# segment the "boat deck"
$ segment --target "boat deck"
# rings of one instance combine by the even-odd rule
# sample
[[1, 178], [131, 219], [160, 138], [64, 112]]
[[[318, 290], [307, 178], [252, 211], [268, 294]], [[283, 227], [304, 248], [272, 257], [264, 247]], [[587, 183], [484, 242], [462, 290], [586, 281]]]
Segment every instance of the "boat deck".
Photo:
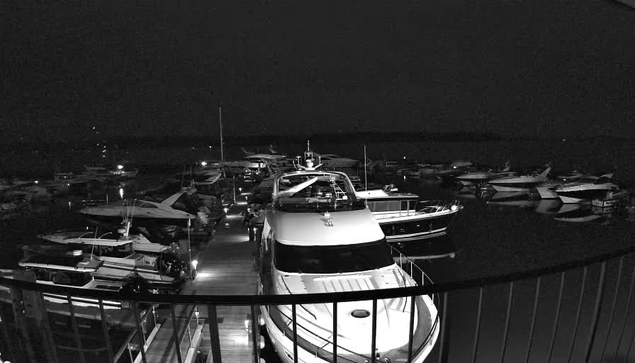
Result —
[[[254, 244], [249, 241], [247, 228], [242, 225], [241, 211], [245, 210], [247, 206], [245, 202], [239, 201], [230, 208], [225, 219], [220, 222], [207, 246], [198, 256], [198, 273], [196, 278], [185, 285], [180, 294], [221, 295], [256, 294], [256, 273], [253, 256]], [[223, 362], [230, 362], [242, 363], [252, 361], [252, 345], [250, 335], [245, 322], [250, 312], [250, 307], [232, 306], [218, 306], [217, 316]], [[211, 349], [209, 324], [201, 324], [208, 319], [207, 306], [198, 306], [200, 326], [196, 324], [192, 308], [177, 306], [175, 308], [178, 335], [184, 337], [181, 347], [181, 358], [186, 361], [188, 346], [187, 339], [190, 335], [194, 338], [197, 325], [202, 336], [197, 350], [205, 354]], [[147, 363], [167, 363], [178, 362], [174, 344], [172, 319], [167, 319], [156, 334], [146, 353]]]

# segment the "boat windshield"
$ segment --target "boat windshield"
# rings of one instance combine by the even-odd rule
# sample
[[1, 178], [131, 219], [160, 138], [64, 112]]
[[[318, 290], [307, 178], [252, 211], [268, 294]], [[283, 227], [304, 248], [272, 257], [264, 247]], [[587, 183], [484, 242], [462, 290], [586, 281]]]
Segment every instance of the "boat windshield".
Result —
[[290, 175], [282, 177], [277, 180], [277, 190], [276, 207], [282, 210], [292, 212], [307, 211], [350, 210], [365, 209], [365, 203], [356, 196], [354, 189], [346, 176], [335, 174], [302, 174], [298, 175]]
[[295, 273], [342, 273], [373, 270], [385, 267], [394, 263], [388, 244], [384, 239], [374, 242], [360, 244], [325, 246], [307, 246], [287, 245], [276, 241], [274, 249], [274, 263], [277, 269], [281, 271]]

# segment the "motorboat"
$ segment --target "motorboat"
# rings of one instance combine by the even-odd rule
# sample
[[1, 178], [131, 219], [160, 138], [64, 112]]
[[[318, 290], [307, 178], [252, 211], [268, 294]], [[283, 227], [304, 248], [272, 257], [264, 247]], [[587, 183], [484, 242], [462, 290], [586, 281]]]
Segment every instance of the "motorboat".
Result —
[[359, 160], [339, 156], [335, 154], [316, 154], [318, 157], [318, 164], [322, 164], [326, 168], [355, 168], [359, 164]]
[[356, 192], [357, 196], [365, 200], [369, 208], [377, 220], [388, 242], [398, 242], [415, 241], [444, 232], [457, 213], [464, 207], [456, 201], [451, 202], [433, 201], [422, 201], [417, 194], [399, 192], [389, 185], [382, 189], [360, 190]]
[[157, 200], [152, 200], [151, 196], [147, 196], [142, 199], [128, 200], [86, 207], [78, 211], [86, 216], [99, 222], [110, 222], [115, 225], [121, 220], [122, 216], [137, 219], [151, 219], [167, 225], [177, 225], [185, 229], [192, 221], [202, 226], [207, 226], [209, 223], [209, 210], [201, 201], [196, 194], [191, 191], [186, 189], [178, 192], [161, 201]]
[[591, 203], [593, 207], [604, 208], [614, 208], [618, 207], [627, 203], [630, 197], [630, 193], [626, 190], [620, 190], [616, 192], [612, 190], [607, 191], [605, 195], [601, 197], [592, 199]]
[[[23, 249], [25, 256], [18, 264], [22, 270], [2, 270], [0, 276], [7, 278], [33, 279], [39, 284], [78, 288], [95, 291], [126, 292], [141, 292], [133, 278], [119, 281], [107, 281], [94, 278], [94, 273], [102, 266], [103, 261], [85, 257], [80, 249], [76, 251], [64, 249], [63, 251], [59, 250], [55, 254], [50, 250], [42, 250], [32, 247], [28, 249]], [[100, 307], [100, 300], [75, 296], [69, 299], [68, 295], [62, 295], [51, 293], [43, 293], [44, 300], [55, 303], [66, 304], [70, 301], [74, 306], [83, 307]], [[102, 300], [103, 309], [120, 309], [125, 307], [121, 301]]]
[[[314, 293], [330, 293], [413, 286], [417, 282], [396, 264], [391, 254], [391, 250], [377, 221], [362, 199], [358, 197], [348, 177], [344, 173], [315, 170], [308, 165], [308, 169], [278, 175], [273, 186], [273, 202], [266, 208], [259, 246], [259, 293], [280, 295]], [[367, 362], [373, 359], [383, 362], [399, 362], [408, 360], [409, 327], [410, 315], [414, 314], [414, 333], [412, 337], [412, 362], [423, 362], [435, 344], [440, 330], [440, 320], [431, 296], [415, 296], [415, 311], [410, 311], [411, 297], [380, 300], [376, 315], [372, 313], [372, 301], [341, 302], [337, 304], [337, 362]], [[298, 306], [294, 316], [291, 305], [277, 305], [261, 306], [260, 315], [274, 348], [283, 362], [332, 362], [334, 346], [333, 304], [303, 304]], [[371, 343], [371, 326], [376, 323], [376, 351], [369, 354]], [[297, 357], [294, 356], [293, 331], [289, 328], [294, 322], [297, 327]]]
[[530, 194], [526, 192], [522, 191], [518, 191], [514, 192], [497, 192], [492, 195], [486, 197], [487, 203], [489, 205], [504, 206], [526, 208], [532, 208], [536, 206], [538, 202], [532, 199]]
[[157, 293], [172, 293], [178, 290], [190, 272], [194, 273], [196, 267], [194, 262], [191, 266], [170, 251], [169, 247], [156, 243], [152, 243], [142, 235], [129, 235], [129, 230], [132, 222], [127, 221], [117, 233], [109, 232], [95, 237], [90, 231], [83, 234], [76, 232], [58, 232], [50, 234], [39, 235], [40, 238], [74, 250], [80, 250], [89, 258], [103, 261], [102, 265], [93, 273], [96, 278], [107, 280], [124, 280], [135, 274], [143, 283], [146, 290]]
[[598, 179], [598, 176], [587, 175], [574, 170], [574, 171], [568, 174], [564, 175], [560, 175], [556, 176], [553, 180], [550, 180], [542, 184], [536, 186], [536, 190], [541, 198], [542, 199], [561, 199], [558, 195], [555, 190], [562, 185], [567, 183], [578, 182], [592, 182]]
[[536, 173], [528, 175], [514, 176], [510, 176], [491, 180], [487, 183], [492, 186], [497, 192], [518, 191], [529, 191], [538, 185], [548, 181], [548, 175], [551, 170], [551, 167], [547, 167], [542, 173], [538, 174]]
[[490, 180], [496, 179], [516, 176], [516, 172], [511, 171], [510, 168], [511, 168], [508, 161], [503, 169], [499, 170], [491, 169], [484, 171], [483, 170], [479, 171], [469, 172], [465, 174], [459, 175], [455, 179], [464, 186], [467, 186], [477, 184], [482, 184]]
[[556, 192], [563, 203], [579, 203], [592, 200], [592, 199], [604, 197], [608, 191], [617, 192], [620, 190], [619, 186], [612, 182], [613, 174], [605, 174], [594, 180], [586, 180], [582, 179], [576, 182], [564, 184], [554, 190]]

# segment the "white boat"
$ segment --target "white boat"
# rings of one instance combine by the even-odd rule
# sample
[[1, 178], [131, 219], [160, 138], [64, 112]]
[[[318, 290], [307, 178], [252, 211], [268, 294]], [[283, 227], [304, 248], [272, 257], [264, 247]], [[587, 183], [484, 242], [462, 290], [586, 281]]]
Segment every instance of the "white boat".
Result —
[[[304, 170], [280, 174], [274, 183], [273, 202], [266, 210], [259, 251], [260, 267], [259, 293], [280, 295], [311, 293], [328, 293], [414, 286], [416, 282], [395, 263], [381, 228], [363, 200], [358, 198], [348, 177], [343, 173], [312, 170]], [[372, 315], [372, 301], [341, 302], [337, 304], [337, 361], [358, 362], [370, 361], [369, 350], [371, 346], [371, 325], [376, 321], [376, 360], [383, 362], [406, 362], [408, 354], [410, 307], [410, 297], [379, 300], [376, 317]], [[293, 362], [296, 357], [299, 362], [331, 362], [333, 349], [333, 304], [304, 304], [298, 306], [294, 317], [290, 305], [262, 306], [260, 312], [272, 343], [282, 362]], [[415, 296], [413, 351], [413, 362], [423, 362], [432, 349], [437, 339], [440, 325], [438, 313], [431, 296]], [[298, 356], [294, 357], [292, 325], [295, 320], [297, 328], [297, 348]]]
[[613, 183], [612, 178], [614, 174], [605, 174], [593, 181], [581, 180], [571, 183], [564, 184], [554, 190], [556, 192], [563, 203], [580, 203], [597, 198], [601, 198], [605, 196], [606, 192], [611, 191], [616, 192], [620, 190], [619, 186]]
[[613, 208], [617, 207], [621, 205], [625, 205], [630, 197], [630, 193], [626, 190], [620, 190], [616, 192], [611, 190], [607, 192], [604, 196], [597, 198], [592, 199], [591, 203], [593, 207], [606, 208]]
[[509, 161], [502, 170], [495, 170], [491, 169], [486, 171], [477, 171], [471, 172], [457, 176], [456, 180], [460, 182], [462, 185], [467, 186], [475, 184], [481, 184], [486, 182], [490, 180], [508, 177], [516, 176], [516, 172], [511, 171], [510, 168]]
[[[131, 278], [124, 281], [107, 281], [94, 278], [93, 274], [102, 266], [103, 262], [99, 260], [84, 257], [81, 251], [67, 251], [63, 254], [46, 251], [40, 251], [33, 248], [25, 250], [25, 256], [18, 264], [26, 273], [22, 271], [17, 272], [13, 271], [3, 270], [1, 276], [7, 278], [17, 278], [18, 274], [23, 275], [31, 272], [38, 284], [78, 288], [97, 291], [119, 291], [140, 292], [139, 288]], [[99, 307], [99, 300], [95, 299], [79, 297], [72, 297], [71, 301], [74, 306], [83, 307]], [[69, 304], [68, 296], [51, 293], [43, 293], [43, 298], [47, 301], [63, 304]], [[102, 300], [104, 309], [120, 309], [125, 307], [121, 301]]]
[[318, 164], [322, 164], [326, 168], [352, 168], [356, 167], [359, 163], [359, 161], [354, 159], [339, 156], [335, 154], [319, 154], [315, 153], [318, 158]]
[[373, 213], [384, 233], [388, 242], [398, 242], [415, 241], [444, 232], [458, 212], [463, 208], [458, 202], [422, 201], [417, 194], [409, 193], [401, 193], [388, 187], [383, 189], [376, 189], [364, 191], [360, 190], [356, 192], [357, 196], [367, 201], [368, 207]]
[[538, 185], [548, 181], [548, 175], [551, 170], [551, 167], [547, 167], [542, 173], [538, 174], [515, 176], [510, 176], [491, 180], [487, 183], [499, 192], [516, 191], [529, 191]]
[[575, 170], [569, 174], [556, 176], [553, 180], [548, 181], [542, 184], [536, 186], [536, 189], [542, 200], [543, 199], [561, 199], [558, 195], [555, 190], [559, 187], [564, 184], [575, 182], [593, 182], [599, 178], [596, 176], [588, 175], [580, 173]]
[[128, 201], [127, 200], [82, 208], [79, 212], [93, 219], [101, 221], [110, 221], [114, 224], [119, 222], [123, 216], [131, 216], [136, 219], [152, 219], [167, 224], [185, 227], [189, 221], [195, 221], [204, 226], [209, 225], [208, 209], [203, 204], [196, 194], [186, 190], [182, 190], [161, 201], [153, 201], [148, 198]]

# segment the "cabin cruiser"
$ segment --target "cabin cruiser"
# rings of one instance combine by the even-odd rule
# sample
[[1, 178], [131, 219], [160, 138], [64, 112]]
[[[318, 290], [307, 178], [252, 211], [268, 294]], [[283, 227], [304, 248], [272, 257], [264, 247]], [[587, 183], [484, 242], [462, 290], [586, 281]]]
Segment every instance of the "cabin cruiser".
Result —
[[600, 198], [605, 196], [608, 191], [618, 192], [620, 189], [618, 185], [614, 184], [612, 180], [614, 174], [605, 174], [594, 180], [580, 180], [576, 182], [564, 184], [554, 190], [556, 192], [563, 203], [580, 203], [585, 201], [589, 201], [595, 198]]
[[516, 176], [516, 172], [511, 171], [510, 168], [509, 162], [507, 162], [504, 168], [499, 170], [491, 169], [484, 171], [483, 170], [470, 172], [457, 176], [456, 179], [461, 185], [466, 186], [478, 184], [482, 184], [490, 180], [508, 177]]
[[[41, 250], [36, 247], [23, 248], [25, 256], [18, 264], [22, 270], [15, 271], [11, 270], [0, 270], [0, 276], [6, 278], [18, 278], [18, 276], [32, 276], [38, 284], [78, 288], [95, 291], [141, 292], [133, 278], [117, 281], [107, 281], [94, 278], [94, 273], [102, 266], [103, 261], [85, 257], [81, 251], [70, 251], [66, 249], [53, 253], [49, 250]], [[71, 297], [73, 306], [86, 307], [99, 307], [99, 300], [81, 297]], [[43, 293], [44, 300], [55, 303], [69, 304], [68, 296], [51, 293]], [[124, 307], [120, 301], [113, 301], [103, 300], [103, 309], [120, 309]]]
[[457, 213], [463, 208], [458, 202], [445, 202], [421, 201], [418, 195], [411, 193], [401, 193], [391, 186], [386, 186], [385, 188], [356, 192], [357, 196], [366, 200], [368, 207], [373, 213], [386, 237], [388, 242], [398, 242], [415, 241], [444, 232]]
[[[344, 173], [313, 170], [309, 162], [308, 169], [280, 174], [274, 182], [272, 202], [265, 211], [258, 256], [260, 267], [258, 288], [260, 294], [276, 294], [330, 293], [413, 286], [417, 283], [402, 269], [396, 265], [382, 230], [363, 200], [357, 196], [350, 180]], [[372, 315], [372, 301], [341, 302], [337, 304], [337, 361], [356, 362], [369, 362], [372, 358], [368, 352], [371, 346], [371, 325], [376, 321], [376, 361], [400, 362], [408, 359], [409, 327], [410, 314], [414, 314], [415, 324], [412, 349], [412, 362], [423, 362], [433, 348], [438, 336], [440, 325], [438, 313], [431, 296], [415, 296], [415, 311], [410, 311], [411, 297], [380, 300], [376, 316]], [[261, 319], [282, 362], [326, 362], [333, 362], [333, 304], [304, 304], [299, 306], [294, 317], [291, 305], [260, 306]], [[295, 322], [297, 326], [297, 357], [294, 357], [293, 332], [289, 327]]]
[[547, 167], [543, 172], [539, 174], [535, 173], [530, 175], [510, 176], [491, 180], [487, 183], [499, 192], [524, 191], [529, 191], [539, 185], [548, 181], [548, 175], [551, 170], [551, 167]]
[[151, 219], [163, 224], [173, 225], [177, 225], [183, 228], [187, 228], [192, 220], [197, 224], [204, 227], [209, 224], [209, 210], [201, 201], [196, 194], [186, 190], [182, 190], [161, 201], [151, 200], [151, 196], [146, 196], [144, 199], [118, 202], [86, 207], [79, 211], [90, 219], [98, 221], [108, 221], [116, 223], [121, 220], [122, 216], [132, 217], [136, 219]]
[[115, 281], [124, 280], [133, 275], [139, 279], [147, 290], [156, 293], [172, 293], [178, 291], [190, 271], [188, 264], [170, 251], [168, 247], [150, 242], [142, 236], [124, 236], [118, 238], [110, 233], [96, 238], [86, 236], [62, 238], [65, 234], [59, 233], [51, 235], [39, 235], [44, 239], [59, 244], [54, 246], [39, 246], [43, 251], [50, 247], [52, 252], [58, 252], [55, 248], [81, 250], [87, 258], [104, 261], [93, 274], [95, 278]]
[[611, 190], [606, 192], [604, 196], [592, 199], [591, 203], [593, 207], [604, 208], [613, 208], [623, 206], [627, 204], [630, 198], [630, 194], [628, 190], [622, 190], [615, 192]]

